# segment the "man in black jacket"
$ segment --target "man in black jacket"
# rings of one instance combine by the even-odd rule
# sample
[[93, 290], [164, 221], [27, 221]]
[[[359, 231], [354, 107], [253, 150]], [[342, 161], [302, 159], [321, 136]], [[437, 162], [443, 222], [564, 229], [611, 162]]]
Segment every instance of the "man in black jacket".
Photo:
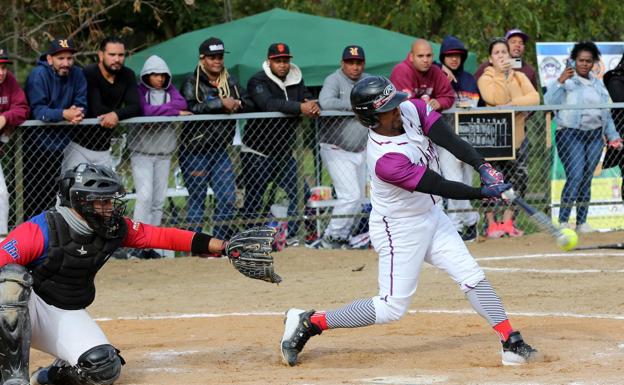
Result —
[[77, 127], [74, 137], [64, 151], [62, 170], [66, 171], [81, 163], [91, 163], [113, 167], [110, 151], [111, 141], [114, 128], [118, 125], [119, 121], [141, 115], [142, 111], [140, 104], [136, 78], [134, 72], [124, 65], [125, 59], [125, 44], [119, 37], [107, 37], [101, 42], [98, 52], [98, 62], [85, 67], [83, 71], [87, 81], [88, 117], [98, 119], [100, 124], [95, 126], [83, 125]]
[[[284, 43], [275, 43], [269, 46], [267, 59], [263, 64], [262, 69], [249, 80], [247, 89], [259, 111], [279, 112], [296, 117], [252, 120], [245, 128], [244, 144], [252, 151], [244, 152], [241, 157], [244, 171], [245, 194], [244, 211], [248, 219], [263, 215], [263, 196], [269, 182], [274, 182], [285, 191], [289, 201], [288, 216], [296, 215], [297, 205], [297, 163], [292, 155], [293, 145], [301, 115], [316, 118], [320, 113], [320, 108], [305, 86], [301, 71], [296, 65], [290, 62], [292, 57], [289, 47]], [[293, 236], [297, 233], [297, 224], [293, 222], [289, 224], [288, 233]]]
[[[179, 149], [179, 160], [182, 173], [189, 195], [187, 202], [187, 221], [193, 231], [202, 231], [207, 185], [212, 187], [216, 199], [214, 217], [215, 222], [231, 220], [234, 215], [236, 192], [235, 178], [232, 163], [226, 151], [228, 144], [232, 143], [236, 128], [236, 120], [210, 120], [188, 122], [182, 132], [181, 145]], [[224, 65], [224, 44], [219, 38], [211, 37], [203, 42], [199, 48], [199, 62], [194, 72], [185, 79], [181, 89], [190, 111], [195, 114], [227, 114], [253, 111], [253, 103], [245, 89], [240, 86], [237, 79], [230, 75]], [[224, 225], [216, 225], [213, 230], [214, 236], [227, 237], [232, 234], [231, 227]]]

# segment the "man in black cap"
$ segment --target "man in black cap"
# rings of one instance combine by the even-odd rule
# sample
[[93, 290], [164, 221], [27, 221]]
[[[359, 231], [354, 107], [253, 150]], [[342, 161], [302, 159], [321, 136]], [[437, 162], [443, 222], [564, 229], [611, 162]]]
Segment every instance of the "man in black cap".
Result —
[[[62, 38], [51, 39], [48, 51], [40, 56], [37, 65], [27, 77], [25, 90], [30, 105], [32, 118], [46, 122], [59, 122], [64, 121], [73, 125], [80, 123], [85, 116], [87, 108], [87, 82], [81, 69], [74, 65], [74, 55], [77, 51], [72, 39]], [[75, 127], [68, 125], [64, 126], [35, 127], [25, 131], [24, 152], [24, 216], [25, 220], [52, 206], [55, 198], [55, 179], [60, 175], [63, 152], [74, 133]]]
[[[189, 195], [187, 202], [187, 221], [193, 231], [201, 231], [203, 225], [207, 186], [211, 185], [216, 199], [213, 219], [217, 222], [231, 220], [234, 216], [236, 196], [235, 176], [232, 163], [227, 153], [227, 146], [233, 142], [236, 128], [236, 120], [210, 120], [188, 122], [182, 132], [181, 145], [179, 149], [179, 160], [182, 173]], [[227, 114], [253, 111], [253, 103], [245, 89], [241, 87], [237, 79], [229, 74], [224, 65], [224, 42], [216, 37], [210, 37], [199, 46], [199, 62], [194, 72], [186, 78], [181, 88], [182, 94], [187, 102], [189, 111], [195, 114]], [[216, 225], [212, 231], [216, 236], [228, 238], [232, 233], [232, 227], [225, 225]]]
[[[292, 154], [295, 136], [302, 114], [315, 119], [320, 113], [320, 108], [304, 84], [302, 73], [298, 66], [291, 62], [292, 55], [287, 44], [281, 42], [272, 44], [268, 48], [267, 60], [263, 62], [261, 70], [250, 78], [247, 89], [259, 111], [278, 112], [297, 117], [261, 119], [252, 120], [245, 128], [244, 143], [249, 149], [241, 155], [244, 173], [245, 192], [244, 211], [248, 219], [265, 216], [266, 212], [263, 207], [263, 197], [269, 182], [274, 182], [285, 191], [289, 201], [288, 216], [296, 215], [298, 196], [297, 184], [298, 178], [296, 161]], [[296, 223], [292, 221], [289, 225], [288, 233], [293, 237], [298, 230]]]
[[[349, 247], [349, 240], [355, 220], [351, 215], [361, 212], [362, 206], [362, 201], [365, 196], [366, 176], [366, 144], [368, 136], [368, 129], [360, 124], [354, 117], [325, 117], [320, 121], [319, 129], [320, 155], [331, 178], [338, 201], [332, 212], [333, 216], [325, 230], [323, 236], [306, 246], [314, 248], [344, 248]], [[371, 75], [363, 73], [365, 66], [365, 54], [362, 47], [355, 45], [349, 45], [344, 48], [340, 68], [326, 78], [319, 95], [319, 102], [323, 110], [352, 111], [350, 96], [351, 91], [355, 83], [360, 79]]]

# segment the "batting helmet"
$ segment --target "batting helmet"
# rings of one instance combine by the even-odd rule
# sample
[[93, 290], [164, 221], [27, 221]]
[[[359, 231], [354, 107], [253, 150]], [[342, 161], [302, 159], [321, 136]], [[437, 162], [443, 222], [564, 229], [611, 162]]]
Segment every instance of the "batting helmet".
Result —
[[92, 164], [82, 163], [63, 173], [60, 182], [59, 195], [62, 205], [72, 208], [81, 215], [92, 229], [98, 234], [106, 238], [114, 238], [118, 236], [120, 221], [124, 215], [126, 202], [122, 199], [125, 195], [125, 190], [122, 182], [116, 173], [108, 167]]
[[376, 114], [393, 110], [402, 102], [408, 98], [408, 94], [403, 92], [398, 92], [390, 80], [382, 76], [370, 76], [359, 80], [354, 86], [351, 92], [350, 97], [352, 108], [358, 120], [365, 126], [374, 129], [380, 124]]

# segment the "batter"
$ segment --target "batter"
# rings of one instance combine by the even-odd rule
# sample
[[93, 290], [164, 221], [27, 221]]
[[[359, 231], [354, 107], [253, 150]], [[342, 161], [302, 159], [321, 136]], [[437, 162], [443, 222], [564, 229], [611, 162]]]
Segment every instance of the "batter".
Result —
[[[498, 199], [511, 185], [468, 144], [457, 136], [437, 113], [420, 100], [407, 100], [407, 93], [397, 92], [388, 79], [381, 77], [367, 77], [357, 82], [351, 93], [351, 102], [356, 116], [362, 124], [370, 129], [367, 150], [368, 171], [371, 176], [371, 193], [372, 211], [369, 225], [372, 244], [379, 255], [378, 278], [379, 294], [372, 298], [359, 299], [339, 309], [323, 312], [290, 309], [286, 312], [285, 329], [281, 343], [281, 353], [286, 364], [294, 366], [302, 349], [309, 338], [327, 329], [361, 327], [395, 321], [405, 315], [417, 287], [420, 269], [424, 261], [447, 272], [465, 294], [473, 308], [494, 328], [502, 343], [502, 363], [506, 365], [520, 365], [537, 358], [537, 351], [525, 343], [520, 333], [512, 328], [502, 304], [483, 272], [469, 252], [450, 220], [441, 208], [440, 196], [455, 199]], [[480, 173], [482, 185], [477, 188], [442, 178], [439, 173], [438, 155], [434, 144], [444, 147], [459, 159], [475, 168]]]

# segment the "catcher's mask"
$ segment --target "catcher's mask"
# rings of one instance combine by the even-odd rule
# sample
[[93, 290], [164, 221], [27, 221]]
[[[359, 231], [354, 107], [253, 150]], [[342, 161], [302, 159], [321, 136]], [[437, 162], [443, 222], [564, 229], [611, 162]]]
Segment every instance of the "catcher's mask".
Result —
[[119, 235], [120, 223], [125, 211], [126, 202], [122, 199], [125, 195], [125, 189], [119, 177], [114, 171], [107, 167], [93, 164], [82, 163], [63, 173], [60, 183], [59, 195], [62, 205], [72, 208], [82, 216], [95, 233], [105, 238], [114, 238]]
[[390, 80], [382, 76], [370, 76], [359, 80], [354, 86], [351, 92], [350, 97], [352, 108], [357, 118], [361, 124], [371, 129], [376, 129], [380, 123], [376, 114], [390, 111], [398, 107], [400, 103], [404, 101], [408, 98], [408, 94], [403, 92], [398, 92]]

